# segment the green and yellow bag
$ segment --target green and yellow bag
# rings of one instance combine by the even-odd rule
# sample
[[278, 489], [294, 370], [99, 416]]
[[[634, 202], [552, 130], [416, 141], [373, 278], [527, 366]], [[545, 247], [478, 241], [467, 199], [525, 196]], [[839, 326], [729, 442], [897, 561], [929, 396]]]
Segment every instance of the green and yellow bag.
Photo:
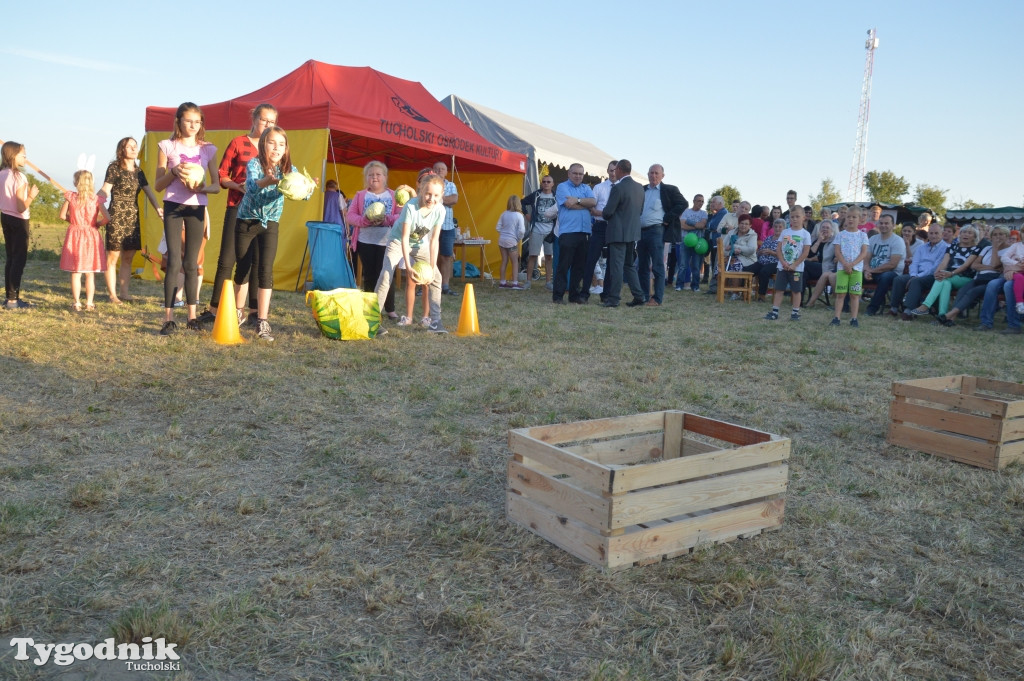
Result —
[[332, 339], [353, 340], [374, 338], [379, 333], [381, 317], [376, 294], [354, 289], [341, 288], [328, 291], [309, 291], [306, 295], [306, 305], [311, 308], [313, 315], [323, 335]]

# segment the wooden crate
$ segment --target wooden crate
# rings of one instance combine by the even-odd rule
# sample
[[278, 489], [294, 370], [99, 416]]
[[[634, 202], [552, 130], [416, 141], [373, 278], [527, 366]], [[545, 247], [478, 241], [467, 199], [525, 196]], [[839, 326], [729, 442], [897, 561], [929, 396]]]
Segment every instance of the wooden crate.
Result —
[[507, 512], [508, 518], [589, 563], [609, 570], [654, 562], [688, 553], [700, 545], [725, 542], [782, 525], [791, 441], [775, 435], [679, 411], [662, 411], [637, 415], [512, 430], [509, 434], [510, 458], [508, 470]]
[[893, 444], [996, 471], [1015, 461], [1024, 461], [1024, 385], [966, 375], [893, 382], [888, 441]]

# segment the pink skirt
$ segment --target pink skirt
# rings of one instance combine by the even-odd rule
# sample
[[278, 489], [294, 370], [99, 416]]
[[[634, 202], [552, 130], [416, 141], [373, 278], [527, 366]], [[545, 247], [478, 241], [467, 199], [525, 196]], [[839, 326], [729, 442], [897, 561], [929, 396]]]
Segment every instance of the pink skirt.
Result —
[[103, 272], [106, 266], [105, 262], [106, 258], [101, 231], [93, 227], [84, 227], [71, 225], [68, 229], [63, 246], [60, 261], [60, 269], [69, 272]]

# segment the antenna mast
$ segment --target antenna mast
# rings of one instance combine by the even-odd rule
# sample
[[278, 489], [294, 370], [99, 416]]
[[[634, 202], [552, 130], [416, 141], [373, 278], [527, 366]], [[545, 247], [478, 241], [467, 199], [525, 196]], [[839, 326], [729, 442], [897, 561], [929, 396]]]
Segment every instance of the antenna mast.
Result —
[[873, 28], [867, 31], [868, 38], [865, 43], [866, 55], [858, 120], [857, 133], [847, 193], [847, 199], [856, 202], [861, 200], [864, 187], [864, 177], [866, 173], [866, 166], [868, 131], [870, 108], [871, 87], [873, 68], [874, 54], [879, 44], [875, 28]]

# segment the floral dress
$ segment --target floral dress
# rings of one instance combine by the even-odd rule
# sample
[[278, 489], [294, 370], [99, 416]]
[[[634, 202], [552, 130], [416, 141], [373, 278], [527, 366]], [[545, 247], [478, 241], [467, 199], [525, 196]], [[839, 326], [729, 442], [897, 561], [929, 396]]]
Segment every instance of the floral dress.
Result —
[[[777, 250], [778, 240], [773, 234], [765, 238], [760, 248], [763, 249], [768, 249], [774, 252]], [[757, 260], [764, 266], [777, 265], [778, 261], [777, 257], [773, 255], [760, 254]]]
[[106, 250], [111, 251], [136, 251], [141, 249], [141, 236], [137, 198], [142, 188], [149, 185], [141, 168], [126, 169], [117, 162], [113, 162], [108, 166], [104, 182], [111, 184], [110, 221], [106, 227]]

